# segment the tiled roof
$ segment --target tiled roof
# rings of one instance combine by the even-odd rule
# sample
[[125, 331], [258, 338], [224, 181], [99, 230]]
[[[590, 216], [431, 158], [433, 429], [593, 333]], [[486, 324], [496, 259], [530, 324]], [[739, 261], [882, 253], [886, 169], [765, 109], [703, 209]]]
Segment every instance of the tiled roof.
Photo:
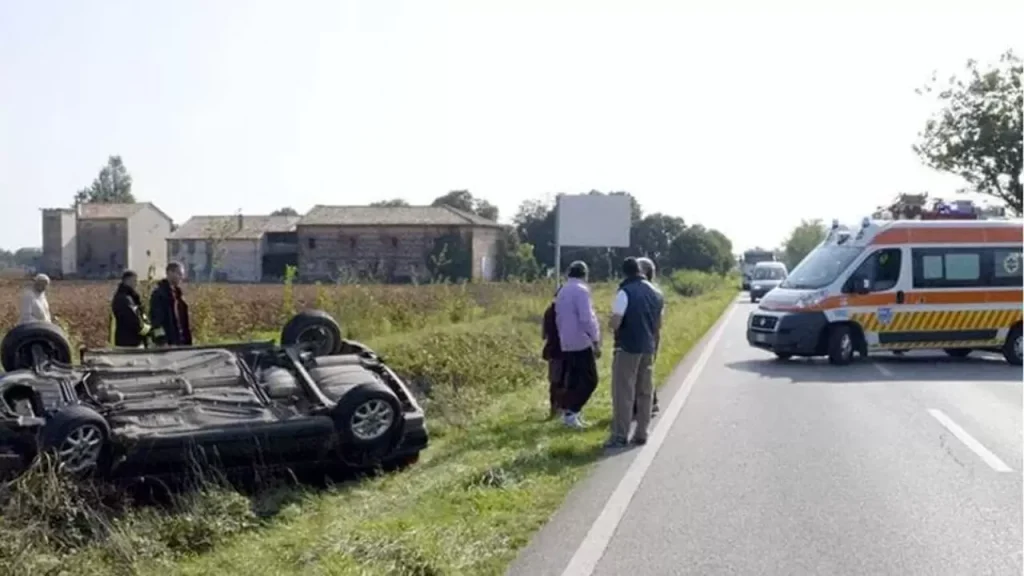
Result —
[[[301, 217], [294, 216], [236, 215], [224, 216], [195, 216], [183, 224], [168, 237], [169, 240], [199, 240], [212, 238], [223, 239], [259, 239], [267, 232], [286, 232], [293, 231]], [[241, 218], [241, 226], [238, 225]]]
[[130, 218], [146, 207], [151, 208], [168, 220], [172, 222], [172, 219], [151, 202], [137, 202], [135, 203], [84, 203], [79, 205], [80, 213], [79, 218], [87, 220], [90, 219], [126, 219]]
[[447, 206], [409, 206], [395, 207], [373, 206], [336, 206], [316, 205], [299, 221], [299, 225], [373, 226], [472, 226], [495, 227], [500, 226], [497, 222]]
[[84, 203], [80, 205], [81, 211], [80, 219], [122, 219], [129, 218], [143, 208], [144, 203]]

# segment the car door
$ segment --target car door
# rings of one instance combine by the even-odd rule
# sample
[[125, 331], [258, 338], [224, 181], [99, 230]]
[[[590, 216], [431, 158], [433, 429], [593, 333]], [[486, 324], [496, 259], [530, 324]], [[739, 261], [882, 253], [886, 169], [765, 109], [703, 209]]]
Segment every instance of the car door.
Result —
[[905, 264], [904, 249], [900, 247], [887, 247], [874, 250], [861, 263], [849, 277], [843, 287], [844, 307], [850, 310], [850, 318], [861, 326], [869, 349], [888, 348], [900, 348], [910, 346], [900, 342], [899, 330], [910, 321], [906, 305], [905, 279], [908, 274], [904, 272]]

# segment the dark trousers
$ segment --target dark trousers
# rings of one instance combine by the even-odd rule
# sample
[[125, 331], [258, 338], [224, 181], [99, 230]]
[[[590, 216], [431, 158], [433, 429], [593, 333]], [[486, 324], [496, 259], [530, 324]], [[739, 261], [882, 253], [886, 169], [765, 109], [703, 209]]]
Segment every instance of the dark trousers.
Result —
[[547, 361], [548, 365], [549, 399], [551, 410], [558, 410], [563, 408], [565, 391], [565, 374], [562, 358], [552, 358]]
[[562, 407], [571, 412], [578, 413], [583, 409], [598, 385], [598, 375], [596, 358], [593, 349], [587, 349], [582, 351], [562, 352], [562, 357], [566, 391]]

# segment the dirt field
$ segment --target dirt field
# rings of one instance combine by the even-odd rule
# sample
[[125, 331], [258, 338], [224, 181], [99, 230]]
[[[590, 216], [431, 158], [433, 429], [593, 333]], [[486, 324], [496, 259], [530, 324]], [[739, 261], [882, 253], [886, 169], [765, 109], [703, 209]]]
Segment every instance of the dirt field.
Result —
[[[336, 286], [261, 284], [196, 284], [186, 286], [186, 298], [191, 307], [194, 327], [197, 337], [204, 341], [222, 340], [278, 331], [287, 317], [296, 310], [315, 307], [329, 311], [341, 322], [349, 337], [363, 338], [417, 329], [433, 323], [443, 314], [445, 323], [499, 313], [510, 298], [541, 294], [551, 289], [543, 285], [505, 284], [398, 286], [344, 285]], [[48, 296], [51, 312], [77, 345], [102, 346], [108, 340], [109, 306], [117, 282], [56, 281], [52, 284]], [[0, 280], [0, 334], [8, 330], [17, 322], [20, 293], [27, 285], [24, 281]], [[139, 290], [148, 299], [148, 286]]]

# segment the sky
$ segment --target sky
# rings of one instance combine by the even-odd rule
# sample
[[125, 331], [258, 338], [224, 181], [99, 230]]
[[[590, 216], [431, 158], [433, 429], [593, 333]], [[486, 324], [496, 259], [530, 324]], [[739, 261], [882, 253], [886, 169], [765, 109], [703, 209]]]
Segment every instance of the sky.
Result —
[[110, 154], [120, 154], [133, 177], [136, 198], [154, 203], [180, 223], [197, 214], [266, 213], [286, 205], [303, 212], [316, 204], [362, 204], [397, 196], [421, 205], [450, 190], [465, 189], [496, 204], [507, 222], [522, 201], [565, 193], [623, 190], [634, 194], [646, 212], [663, 212], [721, 230], [741, 249], [778, 245], [802, 218], [857, 220], [900, 192], [952, 193], [962, 182], [924, 167], [910, 148], [935, 102], [914, 92], [938, 70], [943, 76], [961, 69], [968, 57], [990, 62], [1009, 47], [1020, 50], [1023, 3], [1011, 0], [776, 1], [592, 0], [365, 0], [176, 0], [172, 2], [93, 0], [0, 0], [0, 248], [41, 245], [40, 207], [68, 207], [76, 190], [89, 185]]

